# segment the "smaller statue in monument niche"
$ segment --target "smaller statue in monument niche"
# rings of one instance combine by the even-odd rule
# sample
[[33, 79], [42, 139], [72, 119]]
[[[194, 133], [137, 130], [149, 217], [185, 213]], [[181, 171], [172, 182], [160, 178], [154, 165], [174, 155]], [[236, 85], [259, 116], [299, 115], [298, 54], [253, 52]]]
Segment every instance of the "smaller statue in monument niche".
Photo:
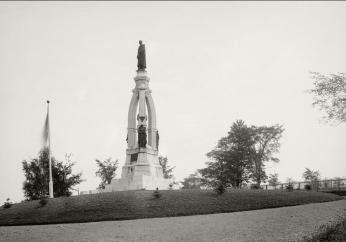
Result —
[[140, 46], [138, 48], [138, 52], [137, 56], [138, 64], [137, 62], [138, 71], [141, 70], [145, 70], [146, 68], [146, 60], [145, 47], [144, 43], [143, 45], [141, 39], [139, 42]]
[[146, 128], [142, 125], [141, 124], [138, 128], [138, 147], [141, 148], [145, 148], [147, 143], [147, 139]]

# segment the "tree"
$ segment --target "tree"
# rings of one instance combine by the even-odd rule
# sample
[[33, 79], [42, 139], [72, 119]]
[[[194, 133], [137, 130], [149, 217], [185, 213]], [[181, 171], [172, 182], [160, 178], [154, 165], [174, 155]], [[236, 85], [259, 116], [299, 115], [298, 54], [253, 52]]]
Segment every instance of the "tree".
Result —
[[270, 174], [269, 177], [268, 182], [270, 186], [274, 186], [275, 187], [278, 183], [279, 185], [278, 174], [279, 173], [272, 173], [274, 174]]
[[214, 187], [222, 185], [226, 187], [230, 185], [237, 188], [240, 188], [242, 183], [249, 180], [250, 172], [252, 166], [252, 162], [251, 158], [252, 154], [252, 148], [254, 144], [254, 141], [251, 128], [247, 127], [243, 120], [238, 120], [233, 123], [227, 136], [220, 139], [216, 147], [211, 151], [207, 155], [212, 161], [206, 163], [207, 167], [199, 170], [199, 171], [203, 178], [202, 180], [204, 184]]
[[318, 106], [320, 110], [324, 111], [327, 115], [323, 117], [328, 122], [337, 122], [341, 123], [346, 121], [346, 73], [331, 74], [326, 76], [321, 74], [317, 72], [311, 72], [312, 77], [314, 86], [314, 88], [309, 90], [307, 91], [314, 95], [313, 106]]
[[195, 174], [190, 174], [188, 177], [184, 178], [185, 179], [181, 182], [182, 186], [182, 189], [201, 189], [202, 183], [202, 179], [199, 175], [198, 172], [193, 173]]
[[273, 155], [279, 152], [280, 144], [280, 139], [284, 130], [282, 125], [274, 125], [272, 126], [259, 126], [261, 127], [252, 126], [253, 137], [254, 139], [253, 153], [252, 161], [253, 159], [252, 175], [252, 179], [256, 182], [259, 187], [261, 183], [267, 178], [264, 168], [264, 162], [272, 161], [273, 162], [279, 162], [279, 159]]
[[[49, 188], [48, 186], [49, 180], [49, 166], [48, 149], [44, 149], [40, 151], [38, 158], [35, 158], [28, 161], [26, 160], [22, 161], [23, 170], [24, 172], [25, 180], [23, 184], [24, 195], [27, 200], [34, 200], [42, 198], [47, 196]], [[53, 190], [54, 197], [69, 196], [73, 193], [70, 190], [76, 185], [80, 184], [82, 181], [81, 177], [82, 173], [72, 174], [72, 167], [76, 164], [73, 162], [71, 162], [71, 155], [65, 155], [66, 162], [58, 161], [53, 157], [51, 157], [52, 162], [52, 166]]]
[[311, 169], [307, 168], [305, 168], [305, 170], [302, 176], [305, 180], [306, 181], [310, 182], [314, 182], [320, 180], [320, 172], [317, 170], [315, 171]]
[[159, 156], [158, 159], [163, 171], [163, 175], [165, 179], [169, 179], [173, 178], [173, 169], [176, 167], [169, 167], [168, 164], [168, 159], [167, 157]]
[[108, 184], [110, 184], [112, 180], [115, 176], [116, 175], [115, 173], [118, 167], [118, 160], [112, 161], [112, 158], [108, 158], [102, 162], [101, 161], [97, 159], [95, 160], [98, 167], [98, 169], [95, 173], [95, 175], [101, 178], [101, 182], [98, 187], [98, 189], [105, 189], [105, 185]]
[[262, 126], [258, 127], [254, 126], [248, 127], [242, 120], [238, 120], [233, 123], [227, 136], [220, 139], [215, 149], [208, 153], [207, 157], [213, 160], [206, 163], [207, 167], [199, 171], [203, 178], [203, 183], [210, 185], [214, 187], [221, 182], [226, 187], [231, 185], [233, 187], [239, 188], [243, 182], [247, 182], [251, 178], [257, 183], [257, 187], [260, 187], [260, 183], [267, 178], [264, 168], [265, 167], [264, 163], [270, 161], [279, 162], [278, 158], [274, 157], [274, 154], [278, 152], [280, 145], [279, 141], [282, 135], [283, 129], [281, 125], [268, 126]]

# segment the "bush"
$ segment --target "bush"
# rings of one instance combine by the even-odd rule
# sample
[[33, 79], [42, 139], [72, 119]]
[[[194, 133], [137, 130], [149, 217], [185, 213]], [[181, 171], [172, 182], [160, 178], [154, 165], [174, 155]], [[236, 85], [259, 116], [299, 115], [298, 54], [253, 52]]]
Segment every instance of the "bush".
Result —
[[48, 203], [48, 199], [46, 197], [42, 197], [39, 202], [42, 208], [44, 206]]
[[288, 184], [287, 186], [286, 184], [286, 190], [291, 191], [293, 191], [293, 185], [292, 184]]
[[5, 201], [3, 207], [6, 209], [10, 208], [13, 204], [14, 203], [10, 202], [10, 198], [8, 198], [7, 197], [6, 202]]
[[153, 194], [153, 196], [155, 199], [159, 199], [162, 195], [159, 191], [159, 190], [157, 187]]
[[214, 189], [218, 195], [223, 195], [221, 194], [225, 193], [226, 190], [224, 185], [221, 183], [219, 183], [219, 185], [218, 183]]
[[311, 185], [309, 184], [305, 184], [304, 187], [305, 190], [311, 190]]
[[257, 184], [251, 184], [250, 187], [252, 189], [260, 189], [261, 187]]

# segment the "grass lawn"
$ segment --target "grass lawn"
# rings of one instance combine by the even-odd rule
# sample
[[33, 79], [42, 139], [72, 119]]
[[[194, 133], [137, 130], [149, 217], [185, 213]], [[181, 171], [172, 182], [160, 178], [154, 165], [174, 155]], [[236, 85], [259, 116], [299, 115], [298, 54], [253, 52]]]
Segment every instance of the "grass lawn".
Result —
[[14, 204], [8, 209], [0, 207], [0, 225], [21, 225], [34, 224], [65, 223], [86, 222], [112, 220], [120, 220], [159, 217], [182, 216], [200, 214], [206, 214], [231, 212], [269, 208], [332, 201], [342, 199], [342, 197], [332, 194], [322, 193], [310, 191], [297, 191], [273, 190], [269, 191], [263, 190], [231, 190], [220, 196], [216, 195], [214, 191], [196, 190], [174, 190], [170, 191], [159, 191], [163, 196], [157, 199], [153, 198], [153, 191], [130, 191], [107, 193], [48, 199], [48, 203], [45, 206], [41, 207], [39, 200]]

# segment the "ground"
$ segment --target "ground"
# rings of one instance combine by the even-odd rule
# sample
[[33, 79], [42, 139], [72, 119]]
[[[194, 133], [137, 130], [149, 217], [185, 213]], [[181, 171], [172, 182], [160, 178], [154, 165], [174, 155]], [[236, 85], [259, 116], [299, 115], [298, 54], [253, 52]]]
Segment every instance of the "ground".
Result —
[[346, 218], [346, 199], [337, 201], [278, 208], [239, 212], [164, 218], [139, 219], [135, 220], [84, 223], [28, 226], [10, 226], [0, 227], [0, 235], [1, 241], [113, 241], [298, 241], [302, 238], [316, 232], [322, 225], [334, 223], [342, 217]]
[[0, 225], [20, 225], [81, 222], [89, 222], [146, 218], [182, 216], [243, 211], [267, 208], [271, 208], [332, 201], [343, 198], [336, 195], [310, 191], [296, 191], [278, 190], [274, 191], [256, 190], [240, 190], [234, 189], [219, 196], [214, 191], [192, 190], [164, 191], [159, 191], [162, 195], [159, 199], [155, 199], [153, 195], [153, 191], [132, 191], [96, 194], [70, 197], [64, 197], [49, 199], [47, 204], [43, 206], [40, 205], [39, 200], [15, 204], [8, 209], [0, 208]]

